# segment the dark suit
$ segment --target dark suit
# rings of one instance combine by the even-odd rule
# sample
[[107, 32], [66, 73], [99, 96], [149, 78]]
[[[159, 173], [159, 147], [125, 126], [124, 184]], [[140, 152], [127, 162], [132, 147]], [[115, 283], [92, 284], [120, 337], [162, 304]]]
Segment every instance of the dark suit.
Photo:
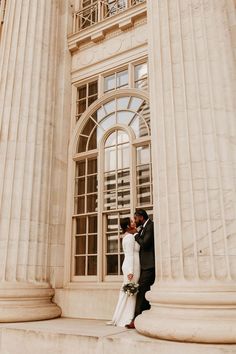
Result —
[[139, 291], [137, 295], [136, 305], [135, 312], [135, 317], [142, 313], [142, 311], [150, 309], [150, 305], [148, 301], [147, 301], [145, 297], [145, 293], [150, 290], [151, 285], [155, 282], [155, 262], [154, 239], [154, 229], [153, 222], [149, 219], [144, 227], [139, 233], [135, 235], [135, 240], [139, 243], [140, 247], [140, 264], [141, 270], [139, 282]]

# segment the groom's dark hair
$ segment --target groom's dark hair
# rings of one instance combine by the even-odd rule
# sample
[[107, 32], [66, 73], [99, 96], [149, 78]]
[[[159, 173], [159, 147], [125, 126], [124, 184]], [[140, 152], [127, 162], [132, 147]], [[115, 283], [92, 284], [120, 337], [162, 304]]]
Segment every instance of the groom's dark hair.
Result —
[[128, 227], [129, 225], [130, 227], [130, 222], [131, 222], [129, 217], [127, 217], [120, 220], [120, 226], [123, 232], [124, 233], [125, 233]]
[[137, 209], [134, 214], [138, 216], [144, 216], [142, 217], [146, 220], [149, 218], [147, 212], [143, 209]]

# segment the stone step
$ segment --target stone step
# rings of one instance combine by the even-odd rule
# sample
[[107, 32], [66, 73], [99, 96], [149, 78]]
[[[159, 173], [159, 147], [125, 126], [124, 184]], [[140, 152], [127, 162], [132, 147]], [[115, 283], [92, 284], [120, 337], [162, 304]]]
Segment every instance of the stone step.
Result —
[[1, 336], [0, 345], [0, 354], [100, 354], [152, 354], [156, 353], [161, 354], [236, 354], [236, 345], [221, 345], [181, 343], [159, 340], [143, 336], [136, 331], [118, 327], [107, 326], [105, 321], [95, 320], [64, 318], [51, 320], [32, 322], [5, 324], [0, 325]]

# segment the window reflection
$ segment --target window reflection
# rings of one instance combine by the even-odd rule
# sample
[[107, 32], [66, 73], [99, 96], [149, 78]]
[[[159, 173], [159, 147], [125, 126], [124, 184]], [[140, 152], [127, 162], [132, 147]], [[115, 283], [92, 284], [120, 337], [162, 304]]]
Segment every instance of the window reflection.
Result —
[[130, 149], [129, 144], [123, 144], [117, 147], [118, 152], [117, 167], [119, 170], [122, 169], [129, 167], [130, 163]]
[[126, 70], [114, 73], [111, 75], [105, 77], [104, 80], [104, 92], [107, 92], [112, 90], [121, 88], [128, 87], [128, 71], [126, 68]]
[[111, 115], [107, 117], [100, 122], [100, 125], [103, 129], [105, 131], [109, 129], [116, 124], [116, 121], [115, 114], [111, 114]]
[[116, 132], [117, 131], [113, 132], [114, 133], [110, 134], [105, 143], [105, 147], [114, 146], [116, 145], [116, 140], [117, 142], [116, 135], [117, 135]]
[[129, 105], [129, 109], [134, 111], [138, 111], [143, 102], [143, 100], [139, 98], [135, 97], [132, 97], [131, 101]]
[[143, 64], [136, 65], [134, 69], [134, 73], [135, 87], [141, 89], [147, 89], [148, 85], [148, 72], [147, 63], [141, 63]]
[[105, 153], [105, 172], [115, 170], [116, 168], [116, 147], [112, 147], [110, 148], [106, 148]]
[[129, 100], [130, 102], [130, 97], [120, 97], [122, 98], [118, 98], [117, 101], [117, 109], [120, 110], [124, 110], [128, 108]]
[[104, 105], [104, 107], [106, 114], [110, 114], [110, 113], [114, 112], [116, 107], [115, 106], [115, 100], [113, 100], [109, 102]]
[[148, 135], [148, 131], [145, 122], [140, 116], [136, 115], [134, 119], [132, 121], [130, 125], [133, 130], [138, 138], [139, 137], [140, 137]]
[[117, 123], [119, 123], [129, 125], [129, 124], [133, 118], [135, 114], [134, 112], [122, 111], [118, 112], [117, 113]]
[[148, 145], [146, 146], [142, 146], [137, 148], [137, 163], [138, 165], [142, 165], [145, 164], [150, 163], [150, 146]]

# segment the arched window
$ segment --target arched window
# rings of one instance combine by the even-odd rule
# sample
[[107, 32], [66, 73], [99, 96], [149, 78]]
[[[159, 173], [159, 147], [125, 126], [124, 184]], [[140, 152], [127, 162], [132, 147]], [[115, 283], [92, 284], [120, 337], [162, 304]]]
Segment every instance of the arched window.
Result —
[[131, 215], [136, 207], [142, 207], [152, 212], [151, 146], [150, 117], [148, 104], [145, 99], [136, 95], [127, 94], [128, 89], [121, 93], [116, 97], [112, 96], [97, 108], [90, 109], [90, 113], [81, 124], [78, 136], [77, 152], [74, 156], [75, 166], [75, 184], [73, 222], [73, 272], [75, 279], [88, 277], [89, 280], [108, 280], [121, 275], [121, 266], [123, 258], [123, 254], [120, 237], [119, 223], [121, 218]]

